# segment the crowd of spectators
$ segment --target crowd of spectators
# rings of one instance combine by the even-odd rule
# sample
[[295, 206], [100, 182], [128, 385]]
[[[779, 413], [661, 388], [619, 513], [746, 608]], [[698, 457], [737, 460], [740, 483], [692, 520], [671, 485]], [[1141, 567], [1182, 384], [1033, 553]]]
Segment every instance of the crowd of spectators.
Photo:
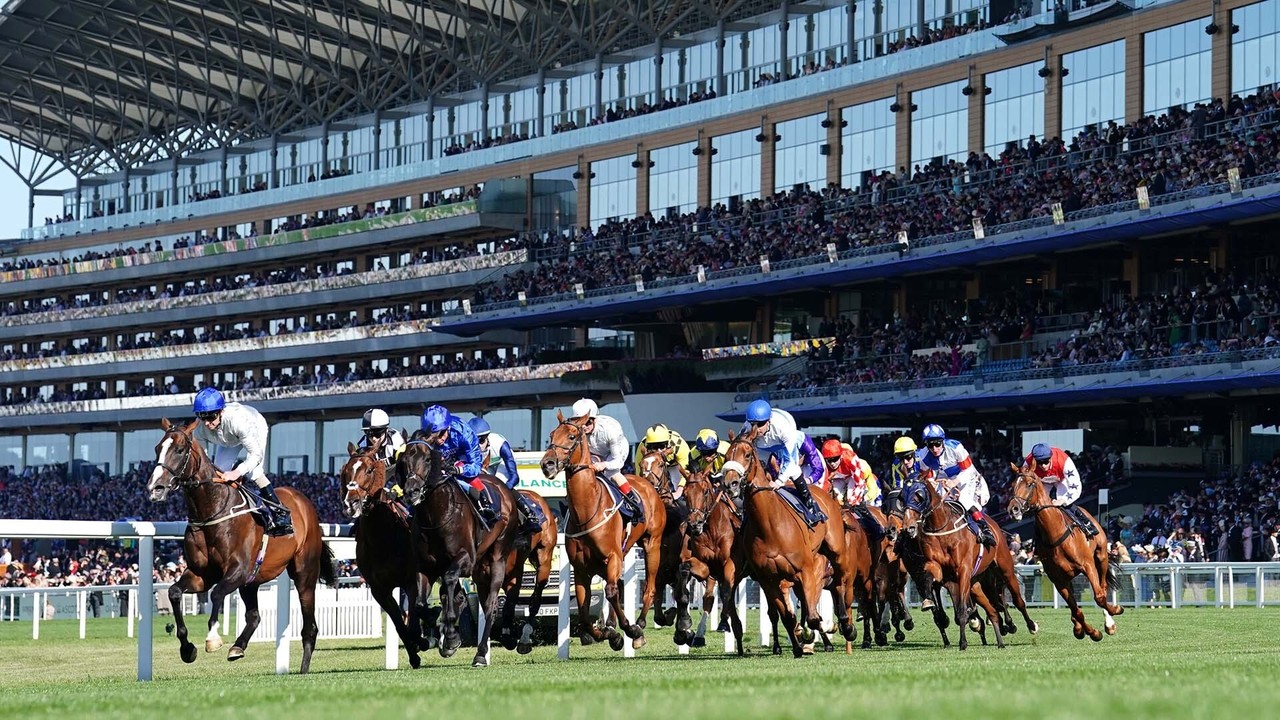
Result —
[[[992, 26], [982, 19], [974, 22], [958, 24], [949, 21], [938, 26], [926, 28], [923, 34], [910, 34], [905, 37], [888, 42], [884, 49], [885, 55], [924, 46], [983, 30]], [[1016, 19], [1021, 19], [1016, 10], [1005, 22], [1011, 22]]]
[[530, 136], [526, 133], [518, 133], [504, 132], [501, 136], [481, 137], [477, 135], [468, 135], [463, 142], [456, 141], [445, 147], [442, 153], [446, 156], [452, 156], [483, 149], [530, 140]]

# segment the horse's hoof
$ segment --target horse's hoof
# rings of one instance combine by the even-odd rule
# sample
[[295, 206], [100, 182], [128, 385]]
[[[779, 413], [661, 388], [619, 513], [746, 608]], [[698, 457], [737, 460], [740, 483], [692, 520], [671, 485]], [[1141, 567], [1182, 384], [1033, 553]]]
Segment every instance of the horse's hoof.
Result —
[[905, 641], [906, 637], [905, 633], [899, 630], [899, 631], [895, 632], [894, 637], [894, 642], [901, 643]]
[[640, 649], [644, 647], [647, 641], [643, 635], [633, 639], [632, 644], [633, 649]]
[[861, 649], [866, 650], [872, 648], [872, 643], [869, 637], [864, 636], [864, 637], [860, 645]]
[[772, 654], [779, 656], [783, 653], [780, 645], [774, 645], [771, 649]]
[[489, 667], [489, 662], [488, 658], [483, 655], [478, 655], [474, 658], [471, 666], [474, 668]]
[[909, 632], [914, 630], [914, 622], [912, 618], [908, 618], [903, 621], [902, 626], [905, 630]]
[[1115, 625], [1109, 625], [1105, 627], [1105, 631], [1107, 635], [1113, 636], [1116, 634], [1117, 630]]
[[803, 643], [802, 646], [801, 651], [804, 656], [812, 656], [815, 651], [813, 643]]
[[677, 629], [673, 634], [673, 642], [678, 646], [689, 645], [690, 641], [689, 635], [686, 631]]
[[413, 653], [408, 655], [409, 663], [412, 669], [416, 669], [420, 668], [421, 664], [421, 659], [418, 653]]
[[220, 649], [224, 644], [220, 636], [212, 639], [207, 639], [205, 645], [206, 652], [213, 652]]
[[533, 647], [531, 643], [528, 644], [524, 643], [518, 643], [516, 647], [517, 654], [526, 655], [531, 653]]
[[186, 644], [181, 646], [180, 651], [180, 655], [183, 662], [189, 664], [195, 662], [198, 656], [198, 652], [197, 647], [193, 644]]
[[642, 626], [633, 624], [630, 628], [626, 630], [626, 635], [633, 640], [643, 638], [644, 636], [644, 629]]
[[515, 650], [518, 644], [518, 638], [511, 635], [507, 635], [500, 639], [500, 643], [506, 650], [510, 651]]
[[980, 632], [982, 629], [982, 624], [979, 618], [975, 616], [969, 620], [968, 625], [971, 630], [975, 632]]
[[1085, 636], [1085, 631], [1081, 628], [1076, 627], [1073, 631], [1074, 637], [1077, 639], [1083, 639]]
[[244, 657], [245, 651], [241, 648], [237, 646], [233, 646], [229, 649], [227, 658], [229, 662], [233, 662]]
[[1017, 633], [1017, 628], [1015, 624], [1011, 624], [1001, 626], [1001, 632], [1006, 635], [1011, 635]]
[[1103, 634], [1095, 629], [1092, 633], [1089, 634], [1090, 639], [1095, 642], [1100, 642], [1103, 636]]
[[1038, 623], [1032, 622], [1029, 628], [1029, 633], [1033, 635], [1038, 633], [1039, 628]]
[[887, 646], [889, 641], [887, 635], [884, 633], [876, 633], [875, 638], [875, 645], [882, 647]]
[[695, 636], [690, 643], [690, 647], [697, 648], [701, 648], [706, 646], [706, 641], [705, 637], [699, 636]]
[[610, 648], [615, 651], [619, 651], [622, 650], [624, 643], [624, 637], [619, 633], [615, 632], [609, 636], [608, 641]]

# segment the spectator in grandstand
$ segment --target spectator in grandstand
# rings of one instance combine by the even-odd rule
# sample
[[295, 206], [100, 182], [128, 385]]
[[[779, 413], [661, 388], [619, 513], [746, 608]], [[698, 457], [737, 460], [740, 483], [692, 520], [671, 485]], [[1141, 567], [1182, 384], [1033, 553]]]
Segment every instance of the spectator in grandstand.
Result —
[[[238, 402], [227, 403], [222, 393], [215, 388], [205, 388], [195, 395], [193, 410], [199, 422], [194, 436], [212, 449], [210, 460], [219, 471], [224, 482], [236, 482], [245, 476], [253, 482], [264, 502], [261, 509], [268, 534], [279, 538], [293, 533], [289, 510], [280, 502], [264, 469], [265, 456], [269, 429], [266, 421], [256, 409]], [[247, 454], [243, 461], [237, 462], [241, 449]]]

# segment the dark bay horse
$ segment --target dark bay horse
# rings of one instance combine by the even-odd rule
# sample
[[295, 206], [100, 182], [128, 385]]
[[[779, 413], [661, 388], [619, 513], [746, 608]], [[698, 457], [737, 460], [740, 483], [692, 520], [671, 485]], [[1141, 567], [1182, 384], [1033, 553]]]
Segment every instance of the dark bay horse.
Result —
[[[817, 605], [823, 588], [831, 584], [835, 610], [841, 633], [847, 641], [857, 636], [850, 617], [855, 577], [840, 508], [835, 499], [827, 493], [815, 492], [812, 497], [828, 519], [811, 528], [778, 494], [759, 459], [753, 444], [744, 437], [732, 437], [722, 472], [730, 497], [744, 497], [744, 519], [742, 534], [745, 569], [760, 585], [769, 603], [770, 614], [777, 613], [788, 632], [795, 658], [804, 657], [803, 644], [797, 630], [797, 619], [787, 592], [792, 585], [796, 588], [801, 608], [801, 620], [810, 630], [821, 631], [822, 619]], [[829, 563], [831, 573], [830, 584], [825, 579]]]
[[462, 486], [445, 469], [446, 463], [437, 448], [422, 437], [419, 430], [401, 453], [398, 463], [406, 495], [414, 505], [412, 544], [423, 576], [418, 599], [423, 603], [433, 581], [440, 583], [442, 633], [439, 651], [444, 658], [452, 657], [462, 644], [458, 626], [466, 599], [459, 580], [468, 576], [474, 580], [480, 605], [487, 619], [472, 662], [472, 667], [486, 667], [489, 663], [489, 639], [498, 620], [497, 605], [510, 568], [514, 566], [519, 520], [514, 492], [493, 476], [480, 476], [485, 485], [497, 493], [500, 501], [494, 506], [501, 514], [491, 528], [486, 529]]
[[[566, 419], [558, 412], [559, 425], [551, 433], [548, 447], [541, 460], [541, 468], [546, 478], [553, 478], [561, 472], [565, 472], [569, 511], [565, 527], [567, 551], [573, 570], [581, 636], [583, 644], [607, 639], [614, 650], [621, 650], [624, 640], [616, 630], [606, 631], [590, 617], [590, 582], [595, 575], [603, 577], [605, 596], [613, 614], [636, 650], [644, 646], [645, 617], [654, 599], [658, 571], [662, 561], [662, 541], [666, 523], [666, 509], [653, 485], [637, 476], [628, 476], [628, 480], [644, 503], [645, 522], [633, 524], [624, 538], [624, 521], [604, 482], [596, 476], [584, 426], [588, 417]], [[624, 611], [622, 571], [626, 555], [638, 541], [645, 551], [646, 576], [641, 609], [634, 624]]]
[[[687, 529], [688, 541], [681, 561], [681, 574], [691, 576], [703, 582], [708, 590], [702, 604], [703, 616], [699, 625], [699, 636], [705, 627], [707, 614], [711, 612], [714, 600], [710, 593], [719, 586], [723, 610], [736, 641], [739, 656], [747, 654], [743, 644], [743, 626], [736, 607], [736, 589], [742, 578], [741, 572], [745, 562], [740, 538], [743, 519], [741, 512], [720, 483], [714, 480], [705, 472], [695, 472], [687, 479], [684, 496], [688, 509]], [[687, 601], [682, 609], [686, 620], [684, 625], [689, 627]]]
[[[875, 582], [875, 595], [880, 633], [887, 634], [891, 626], [894, 630], [894, 642], [905, 642], [905, 632], [914, 630], [914, 622], [910, 615], [905, 596], [905, 588], [908, 575], [902, 559], [893, 552], [893, 544], [889, 538], [889, 533], [885, 532], [872, 548]], [[887, 530], [890, 526], [889, 516], [880, 509], [873, 506], [868, 508], [874, 518]]]
[[[877, 646], [887, 645], [887, 636], [878, 619], [881, 614], [876, 591], [876, 560], [880, 554], [881, 544], [879, 538], [872, 538], [851, 507], [842, 507], [849, 566], [848, 570], [853, 574], [852, 582], [853, 592], [863, 619], [864, 629], [862, 648], [870, 648], [873, 637]], [[851, 643], [853, 638], [847, 638], [846, 642]], [[834, 596], [836, 588], [831, 588]]]
[[526, 490], [518, 490], [531, 502], [540, 507], [545, 518], [538, 533], [527, 539], [521, 538], [517, 540], [516, 551], [510, 560], [514, 567], [509, 567], [505, 587], [505, 597], [499, 639], [506, 649], [528, 655], [532, 650], [533, 625], [526, 619], [518, 636], [515, 632], [515, 610], [524, 578], [526, 561], [535, 568], [535, 580], [531, 598], [528, 607], [528, 618], [537, 618], [541, 606], [543, 594], [549, 579], [558, 535], [558, 522], [544, 499], [536, 493]]
[[[386, 488], [386, 466], [380, 458], [380, 443], [359, 449], [353, 442], [348, 445], [349, 459], [340, 473], [340, 488], [344, 513], [355, 521], [356, 557], [359, 570], [375, 600], [392, 621], [408, 655], [412, 668], [420, 667], [421, 628], [417, 606], [419, 578], [416, 559], [411, 546], [411, 522], [407, 513]], [[392, 593], [398, 588], [409, 610], [407, 617]]]
[[[666, 510], [667, 517], [662, 540], [662, 559], [657, 573], [653, 616], [655, 627], [669, 626], [675, 623], [685, 626], [677, 627], [674, 638], [678, 645], [688, 644], [693, 639], [687, 635], [690, 627], [686, 624], [689, 587], [687, 581], [682, 583], [680, 568], [688, 537], [686, 525], [687, 509], [686, 504], [676, 501], [670, 480], [668, 462], [660, 451], [650, 451], [641, 460], [638, 473], [655, 488]], [[665, 588], [670, 588], [676, 607], [665, 608]]]
[[157, 461], [147, 487], [152, 502], [164, 502], [172, 490], [183, 490], [189, 520], [183, 541], [187, 571], [168, 589], [182, 661], [193, 663], [199, 651], [189, 639], [182, 612], [181, 595], [209, 591], [211, 606], [205, 648], [211, 653], [224, 645], [216, 626], [226, 596], [238, 590], [245, 607], [245, 627], [228, 652], [228, 661], [240, 660], [260, 622], [257, 589], [287, 571], [297, 590], [302, 611], [302, 659], [300, 673], [308, 673], [318, 631], [315, 615], [315, 590], [318, 580], [333, 586], [337, 579], [332, 550], [323, 541], [315, 507], [307, 498], [293, 488], [278, 488], [277, 495], [293, 515], [294, 535], [268, 539], [237, 483], [226, 483], [193, 435], [199, 421], [183, 426], [161, 420], [164, 436], [156, 447]]
[[[1016, 629], [1010, 620], [1000, 618], [995, 603], [1003, 607], [1003, 592], [1008, 591], [1025, 619], [1030, 633], [1039, 630], [1027, 613], [1009, 549], [1002, 530], [988, 517], [983, 520], [991, 525], [998, 544], [986, 550], [969, 530], [962, 509], [952, 507], [940, 496], [933, 482], [923, 481], [909, 486], [904, 492], [904, 524], [907, 536], [915, 539], [924, 557], [925, 572], [936, 582], [941, 582], [952, 596], [955, 622], [959, 627], [959, 648], [964, 651], [968, 646], [966, 629], [978, 606], [984, 610], [993, 628], [998, 647], [1004, 648], [1003, 634]], [[935, 585], [935, 620], [941, 611], [940, 593]], [[945, 646], [949, 645], [944, 623], [938, 622]], [[985, 628], [979, 616], [978, 630], [985, 645]]]
[[1043, 570], [1070, 608], [1075, 638], [1082, 639], [1087, 635], [1095, 642], [1101, 640], [1102, 633], [1087, 623], [1078, 603], [1072, 584], [1073, 577], [1083, 574], [1089, 582], [1096, 604], [1103, 610], [1105, 632], [1112, 636], [1117, 631], [1113, 616], [1123, 614], [1123, 607], [1109, 602], [1109, 590], [1119, 583], [1117, 567], [1110, 558], [1108, 539], [1100, 524], [1084, 509], [1080, 507], [1098, 529], [1098, 534], [1091, 538], [1086, 538], [1065, 511], [1053, 505], [1043, 482], [1032, 469], [1023, 470], [1010, 463], [1016, 477], [1012, 489], [1013, 495], [1008, 504], [1009, 515], [1015, 520], [1020, 520], [1026, 515], [1034, 515], [1036, 523], [1035, 554], [1041, 562]]

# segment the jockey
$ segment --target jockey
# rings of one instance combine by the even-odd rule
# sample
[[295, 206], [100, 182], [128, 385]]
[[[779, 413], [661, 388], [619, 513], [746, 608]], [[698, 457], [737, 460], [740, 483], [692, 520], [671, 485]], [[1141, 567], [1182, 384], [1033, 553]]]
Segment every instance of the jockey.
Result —
[[[227, 403], [222, 393], [214, 387], [207, 387], [197, 392], [192, 409], [201, 422], [194, 435], [212, 451], [207, 453], [225, 482], [234, 482], [246, 477], [253, 482], [264, 502], [261, 508], [267, 534], [278, 537], [293, 534], [290, 512], [280, 501], [264, 470], [264, 463], [269, 431], [267, 422], [256, 409], [238, 402]], [[246, 454], [244, 461], [236, 464], [242, 447]]]
[[729, 444], [720, 440], [715, 432], [709, 428], [700, 430], [690, 451], [689, 468], [692, 472], [706, 471], [711, 475], [719, 475], [729, 448]]
[[642, 460], [648, 453], [656, 451], [661, 453], [665, 463], [665, 471], [674, 468], [679, 471], [679, 479], [673, 487], [675, 499], [681, 497], [686, 483], [690, 454], [690, 447], [677, 431], [670, 430], [665, 424], [657, 424], [647, 428], [643, 442], [636, 448], [634, 463], [637, 474], [642, 474]]
[[825, 520], [826, 516], [817, 507], [808, 487], [810, 483], [822, 483], [825, 477], [825, 469], [818, 452], [811, 439], [797, 428], [795, 421], [788, 412], [772, 408], [767, 401], [762, 399], [751, 402], [746, 409], [746, 421], [741, 430], [755, 446], [764, 467], [770, 467], [769, 459], [774, 450], [780, 450], [782, 457], [775, 480], [780, 484], [792, 480], [798, 497], [811, 516]]
[[[923, 453], [917, 447], [916, 443], [909, 436], [901, 436], [894, 442], [894, 458], [889, 475], [889, 487], [885, 494], [885, 509], [891, 512], [900, 510], [903, 506], [902, 493], [907, 486], [924, 481], [927, 470], [923, 469], [920, 459]], [[903, 556], [904, 565], [910, 574], [921, 597], [921, 611], [932, 611], [936, 605], [929, 593], [931, 577], [925, 574], [919, 554]]]
[[478, 416], [473, 418], [467, 423], [475, 435], [486, 460], [486, 471], [506, 484], [512, 491], [525, 516], [524, 532], [537, 533], [541, 528], [536, 511], [532, 508], [533, 502], [523, 493], [515, 491], [519, 482], [518, 467], [509, 442], [501, 435], [492, 431], [486, 420]]
[[582, 428], [587, 435], [588, 448], [593, 458], [593, 469], [601, 476], [611, 481], [621, 490], [623, 499], [633, 511], [633, 523], [638, 524], [645, 521], [643, 501], [622, 472], [622, 468], [629, 454], [629, 444], [620, 424], [616, 419], [599, 413], [598, 405], [592, 399], [582, 398], [573, 404], [571, 411], [574, 418], [589, 418]]
[[829, 439], [821, 446], [821, 453], [831, 485], [837, 499], [851, 507], [866, 506], [880, 506], [880, 492], [878, 480], [866, 460], [858, 456], [851, 446], [836, 439]]
[[[381, 443], [378, 456], [386, 467], [391, 468], [405, 447], [406, 441], [399, 431], [390, 427], [389, 415], [383, 410], [374, 408], [366, 411], [362, 419], [362, 436], [357, 445], [361, 448], [367, 448], [376, 443]], [[396, 484], [393, 474], [387, 474], [388, 489], [397, 497], [402, 497], [403, 490]]]
[[1082, 494], [1082, 479], [1072, 459], [1062, 449], [1038, 442], [1024, 461], [1023, 469], [1033, 471], [1040, 478], [1051, 483], [1054, 496], [1052, 504], [1063, 509], [1085, 533], [1086, 538], [1092, 538], [1099, 531], [1074, 504]]
[[486, 522], [491, 523], [498, 518], [479, 476], [484, 473], [485, 465], [484, 452], [469, 425], [440, 405], [432, 405], [422, 413], [422, 429], [428, 433], [427, 441], [438, 448], [445, 460], [456, 467], [456, 475], [469, 489], [469, 495], [476, 505], [480, 515]]
[[989, 547], [996, 545], [996, 540], [984, 518], [981, 507], [990, 496], [985, 480], [976, 469], [968, 452], [959, 441], [946, 438], [944, 429], [935, 423], [926, 426], [923, 433], [927, 449], [920, 460], [924, 468], [932, 472], [944, 496], [953, 495], [967, 511], [971, 528], [983, 544]]

